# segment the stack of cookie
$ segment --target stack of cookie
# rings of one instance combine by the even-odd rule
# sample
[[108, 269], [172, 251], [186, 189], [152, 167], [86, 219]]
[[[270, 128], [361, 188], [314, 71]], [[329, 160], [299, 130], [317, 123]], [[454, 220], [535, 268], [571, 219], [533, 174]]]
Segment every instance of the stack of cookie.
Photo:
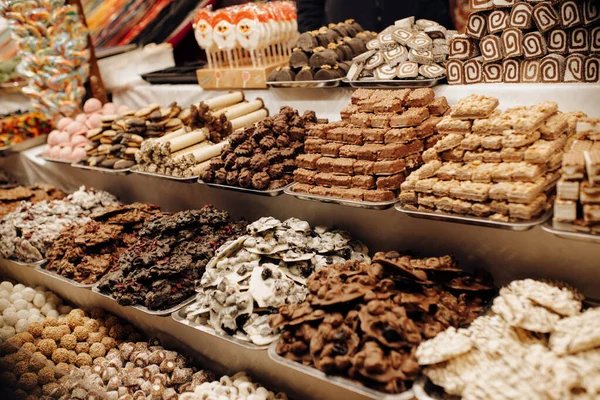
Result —
[[219, 155], [227, 143], [226, 138], [234, 131], [251, 125], [267, 117], [268, 113], [261, 99], [250, 101], [243, 101], [243, 93], [236, 92], [214, 98], [201, 103], [197, 106], [193, 105], [190, 109], [190, 127], [186, 126], [162, 137], [145, 141], [136, 156], [137, 165], [134, 169], [141, 172], [146, 172], [177, 177], [197, 177], [206, 167], [206, 161]]
[[582, 82], [597, 83], [600, 78], [600, 14], [596, 0], [536, 1], [470, 0], [471, 9], [474, 11], [469, 17], [465, 35], [457, 35], [450, 43], [450, 60], [447, 65], [449, 84], [498, 83], [535, 83]]
[[126, 169], [135, 165], [135, 157], [145, 139], [159, 137], [182, 128], [189, 121], [190, 115], [189, 111], [184, 111], [175, 103], [167, 107], [161, 107], [156, 104], [150, 105], [136, 111], [129, 111], [121, 115], [106, 115], [102, 117], [102, 127], [88, 131], [87, 138], [93, 142], [86, 148], [86, 155], [79, 163], [89, 166], [113, 169]]
[[392, 91], [360, 89], [352, 94], [352, 104], [341, 111], [342, 121], [317, 124], [309, 129], [305, 147], [305, 154], [297, 158], [298, 170], [293, 174], [297, 184], [292, 187], [294, 192], [369, 202], [386, 202], [393, 201], [408, 172], [422, 164], [421, 152], [434, 145], [437, 139], [436, 125], [449, 107], [444, 97], [436, 98], [432, 88], [412, 90], [408, 89]]
[[600, 119], [582, 118], [577, 124], [577, 139], [564, 157], [562, 165], [562, 176], [557, 185], [557, 200], [555, 201], [553, 225], [556, 229], [596, 234], [600, 234]]
[[517, 107], [503, 112], [497, 111], [498, 100], [492, 97], [472, 95], [461, 100], [437, 126], [437, 131], [444, 136], [430, 149], [423, 153], [423, 160], [427, 163], [412, 173], [402, 185], [400, 201], [405, 209], [432, 212], [452, 213], [488, 217], [494, 221], [530, 220], [541, 214], [550, 207], [549, 196], [560, 176], [559, 170], [565, 146], [575, 131], [579, 113], [560, 114], [555, 103], [545, 102], [529, 107]]
[[367, 51], [353, 59], [354, 63], [347, 75], [350, 81], [364, 80], [423, 79], [431, 79], [444, 77], [447, 73], [444, 66], [449, 54], [449, 40], [456, 35], [457, 31], [450, 31], [433, 21], [422, 19], [415, 21], [413, 17], [400, 20], [380, 33], [377, 37], [367, 43]]
[[375, 37], [377, 33], [365, 31], [356, 21], [350, 19], [343, 22], [322, 27], [315, 31], [306, 32], [300, 35], [289, 60], [289, 66], [281, 67], [273, 71], [269, 77], [268, 81], [298, 81], [329, 80], [344, 77], [348, 72], [353, 58], [366, 51], [366, 43]]

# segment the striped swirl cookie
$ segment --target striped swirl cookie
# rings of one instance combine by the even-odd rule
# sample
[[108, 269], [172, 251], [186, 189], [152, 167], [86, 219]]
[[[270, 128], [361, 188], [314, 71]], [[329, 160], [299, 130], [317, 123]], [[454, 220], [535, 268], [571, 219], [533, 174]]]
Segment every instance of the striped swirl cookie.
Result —
[[466, 60], [478, 55], [479, 50], [471, 38], [470, 38], [465, 35], [457, 35], [450, 41], [450, 59]]
[[590, 50], [590, 33], [587, 28], [576, 28], [571, 31], [569, 43], [569, 53], [588, 53]]
[[407, 44], [407, 48], [408, 47], [412, 49], [423, 50], [429, 50], [433, 47], [433, 42], [431, 38], [426, 34], [421, 32], [413, 37]]
[[517, 2], [519, 0], [493, 0], [493, 3], [494, 7], [499, 8], [513, 7]]
[[446, 64], [448, 85], [455, 85], [464, 84], [464, 69], [463, 62], [459, 60], [449, 60], [447, 64]]
[[521, 30], [516, 28], [509, 28], [504, 31], [501, 36], [503, 46], [506, 58], [519, 57], [523, 55], [523, 47], [522, 43], [523, 39], [523, 34]]
[[597, 23], [600, 19], [600, 5], [597, 0], [585, 0], [583, 6], [583, 21], [584, 25], [588, 26]]
[[447, 32], [446, 28], [440, 25], [438, 25], [434, 26], [428, 27], [424, 29], [424, 33], [425, 33], [433, 40], [437, 39], [441, 39], [445, 40], [447, 33]]
[[464, 76], [465, 84], [470, 84], [483, 83], [483, 57], [476, 57], [464, 63]]
[[566, 82], [584, 82], [584, 68], [586, 56], [579, 54], [574, 54], [567, 57], [565, 67], [565, 73], [563, 81]]
[[384, 63], [384, 59], [383, 55], [379, 52], [378, 52], [373, 55], [373, 56], [369, 58], [365, 64], [365, 69], [368, 70], [372, 70]]
[[521, 62], [520, 73], [520, 81], [523, 83], [537, 83], [541, 81], [540, 66], [540, 60], [525, 60]]
[[480, 40], [486, 35], [488, 31], [487, 24], [487, 19], [484, 13], [471, 13], [468, 18], [466, 29], [466, 35], [475, 39]]
[[561, 23], [562, 28], [566, 29], [574, 27], [582, 24], [583, 20], [582, 11], [577, 1], [573, 0], [566, 0], [560, 4], [559, 12]]
[[397, 69], [397, 77], [400, 79], [414, 79], [418, 77], [419, 73], [419, 66], [417, 63], [406, 61], [400, 64]]
[[491, 62], [498, 61], [504, 58], [504, 54], [503, 45], [501, 38], [497, 36], [493, 35], [488, 35], [483, 38], [480, 43], [480, 51], [483, 58], [485, 62]]
[[469, 0], [469, 6], [472, 11], [474, 11], [489, 10], [493, 8], [494, 4], [493, 0]]
[[408, 60], [408, 53], [407, 49], [403, 46], [399, 46], [393, 49], [384, 51], [382, 53], [385, 60], [390, 66], [395, 66], [404, 61]]
[[366, 45], [366, 48], [369, 50], [379, 50], [381, 47], [381, 45], [378, 39], [373, 39], [369, 41], [368, 41]]
[[543, 58], [540, 63], [540, 75], [542, 83], [557, 83], [562, 82], [564, 78], [565, 64], [565, 59], [562, 55], [554, 54], [550, 54]]
[[408, 56], [408, 60], [414, 62], [421, 64], [432, 64], [433, 62], [433, 53], [429, 50], [425, 50], [413, 49], [415, 48], [409, 50]]
[[590, 28], [590, 36], [589, 40], [590, 44], [590, 53], [595, 54], [600, 54], [600, 26], [595, 26], [597, 27]]
[[520, 65], [521, 65], [519, 61], [514, 59], [507, 59], [502, 62], [503, 70], [503, 81], [506, 83], [520, 83]]
[[436, 26], [440, 24], [436, 22], [431, 20], [425, 19], [420, 19], [415, 22], [416, 27], [420, 30], [424, 30], [426, 28]]
[[547, 44], [547, 48], [549, 53], [562, 54], [567, 54], [569, 51], [569, 37], [568, 33], [564, 30], [560, 29], [554, 29], [548, 33]]
[[427, 78], [433, 79], [438, 78], [445, 76], [446, 72], [445, 68], [437, 64], [432, 64], [430, 65], [422, 65], [419, 69], [419, 74]]
[[529, 29], [533, 26], [532, 21], [532, 14], [533, 8], [530, 4], [523, 2], [519, 2], [512, 8], [510, 16], [509, 25], [514, 28], [523, 29]]
[[380, 49], [383, 50], [391, 49], [398, 46], [398, 44], [394, 39], [391, 32], [384, 32], [386, 31], [382, 32], [378, 35], [378, 39], [380, 44]]
[[483, 75], [485, 83], [503, 83], [503, 71], [502, 64], [498, 63], [487, 63], [483, 65]]
[[406, 46], [409, 41], [415, 36], [412, 32], [406, 29], [400, 28], [396, 28], [398, 29], [394, 29], [392, 33], [392, 37], [400, 44]]
[[378, 67], [374, 70], [374, 77], [378, 80], [392, 80], [396, 77], [397, 73], [397, 67], [394, 67], [387, 64], [383, 64]]
[[549, 30], [558, 26], [560, 22], [560, 17], [550, 3], [551, 2], [540, 2], [533, 7], [532, 17], [540, 32], [545, 32]]
[[586, 58], [584, 65], [584, 81], [588, 83], [598, 83], [600, 80], [600, 57], [596, 56], [591, 56]]
[[509, 12], [507, 10], [499, 9], [500, 10], [495, 10], [490, 13], [487, 18], [487, 27], [490, 34], [500, 33], [505, 29], [509, 28], [509, 24], [510, 16]]
[[523, 40], [523, 50], [525, 59], [529, 59], [540, 58], [544, 56], [548, 53], [546, 40], [543, 34], [539, 32], [531, 32], [524, 35]]

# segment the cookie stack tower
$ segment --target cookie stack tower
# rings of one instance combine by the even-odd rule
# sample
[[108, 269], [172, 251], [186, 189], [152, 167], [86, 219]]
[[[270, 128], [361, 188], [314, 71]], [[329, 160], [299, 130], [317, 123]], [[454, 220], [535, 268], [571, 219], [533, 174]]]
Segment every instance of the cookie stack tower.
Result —
[[308, 130], [308, 137], [305, 142], [305, 154], [297, 157], [298, 170], [293, 173], [296, 183], [293, 187], [294, 192], [368, 202], [384, 202], [393, 201], [407, 173], [422, 164], [421, 154], [424, 149], [433, 146], [437, 139], [435, 126], [449, 107], [444, 97], [435, 98], [434, 91], [428, 88], [413, 90], [408, 89], [392, 91], [359, 89], [352, 94], [352, 103], [341, 112], [342, 121], [316, 124]]
[[562, 165], [562, 176], [557, 185], [557, 199], [555, 203], [553, 224], [554, 228], [567, 231], [600, 234], [600, 119], [582, 118], [577, 125], [577, 139], [564, 157]]
[[559, 170], [565, 146], [576, 129], [578, 113], [566, 114], [559, 113], [556, 103], [545, 102], [529, 107], [517, 107], [503, 112], [497, 111], [498, 100], [492, 97], [473, 95], [461, 100], [437, 126], [437, 131], [444, 136], [430, 149], [423, 153], [424, 165], [410, 175], [401, 187], [400, 201], [404, 209], [431, 212], [449, 213], [487, 217], [494, 221], [531, 220], [549, 208], [551, 192], [560, 176]]
[[502, 83], [541, 83], [578, 82], [597, 83], [600, 79], [600, 10], [597, 0], [534, 1], [502, 0], [470, 0], [470, 7], [474, 11], [469, 17], [465, 35], [457, 35], [450, 43], [450, 60], [447, 65], [448, 84]]

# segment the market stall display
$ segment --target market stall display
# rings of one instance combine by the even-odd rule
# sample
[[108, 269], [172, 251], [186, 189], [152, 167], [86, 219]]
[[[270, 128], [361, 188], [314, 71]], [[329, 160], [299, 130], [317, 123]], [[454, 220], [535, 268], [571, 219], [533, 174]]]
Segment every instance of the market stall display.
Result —
[[298, 38], [295, 47], [289, 57], [289, 63], [274, 70], [268, 78], [270, 84], [275, 85], [279, 82], [307, 82], [307, 86], [314, 86], [310, 81], [329, 81], [345, 77], [351, 67], [353, 58], [365, 52], [367, 43], [376, 37], [376, 33], [366, 31], [355, 21], [350, 19], [336, 24], [332, 23], [317, 30], [302, 33]]
[[260, 98], [250, 101], [244, 101], [244, 94], [240, 92], [233, 92], [204, 101], [197, 105], [192, 105], [189, 110], [183, 110], [182, 114], [189, 115], [183, 127], [162, 137], [144, 141], [136, 157], [137, 165], [133, 168], [134, 172], [147, 173], [162, 176], [169, 176], [177, 178], [197, 178], [207, 167], [206, 161], [219, 156], [228, 145], [228, 139], [232, 132], [254, 124], [268, 116], [268, 112]]
[[81, 20], [75, 6], [65, 4], [64, 0], [49, 2], [38, 1], [24, 2], [7, 2], [0, 11], [1, 15], [9, 20], [23, 61], [20, 67], [29, 84], [22, 91], [30, 98], [34, 108], [49, 117], [62, 116], [75, 116], [81, 108], [81, 103], [86, 92], [84, 87], [90, 71], [87, 28]]
[[421, 165], [423, 161], [421, 155], [424, 149], [432, 147], [438, 140], [436, 125], [449, 108], [445, 97], [436, 98], [433, 89], [426, 88], [413, 90], [407, 89], [391, 91], [363, 89], [356, 90], [352, 96], [352, 104], [341, 111], [342, 121], [316, 124], [309, 129], [304, 148], [306, 154], [297, 157], [298, 168], [294, 173], [295, 184], [290, 190], [300, 195], [311, 195], [372, 203], [393, 202], [407, 173]]
[[138, 110], [126, 111], [120, 114], [111, 114], [100, 116], [99, 124], [95, 123], [96, 128], [87, 131], [86, 137], [91, 141], [91, 145], [86, 146], [86, 155], [73, 165], [118, 171], [128, 171], [135, 163], [135, 157], [145, 139], [160, 137], [183, 128], [185, 123], [189, 122], [189, 113], [182, 109], [175, 103], [163, 108], [157, 104], [151, 104]]
[[386, 393], [401, 393], [410, 388], [420, 372], [415, 353], [417, 346], [423, 341], [434, 337], [447, 329], [470, 323], [480, 314], [493, 292], [491, 283], [483, 276], [475, 277], [461, 270], [450, 256], [427, 258], [416, 258], [393, 252], [375, 253], [372, 264], [350, 261], [321, 268], [306, 280], [309, 293], [304, 303], [284, 305], [270, 319], [271, 328], [284, 330], [275, 348], [278, 355], [312, 368], [316, 368], [330, 375], [340, 375]]
[[134, 242], [127, 250], [120, 255], [118, 263], [98, 281], [97, 289], [101, 292], [110, 295], [122, 305], [141, 305], [150, 310], [164, 310], [180, 304], [194, 295], [195, 286], [202, 276], [209, 261], [220, 246], [227, 241], [243, 234], [246, 225], [245, 221], [232, 221], [228, 213], [208, 206], [198, 210], [184, 211], [169, 215], [158, 214], [145, 221], [142, 229], [137, 232]]
[[207, 55], [208, 67], [198, 70], [198, 83], [205, 88], [265, 88], [267, 77], [271, 70], [285, 63], [290, 54], [291, 46], [297, 36], [296, 9], [294, 2], [282, 1], [276, 1], [262, 4], [250, 4], [228, 7], [214, 11], [200, 9], [194, 19], [195, 38]]
[[37, 262], [43, 260], [47, 251], [61, 231], [72, 224], [87, 223], [90, 215], [108, 206], [118, 205], [116, 198], [108, 193], [83, 187], [74, 193], [68, 196], [64, 200], [40, 201], [36, 203], [22, 202], [16, 210], [6, 215], [0, 222], [0, 256], [7, 259], [11, 259], [27, 263]]
[[247, 226], [247, 235], [225, 245], [218, 250], [215, 257], [206, 268], [201, 280], [196, 302], [184, 309], [185, 318], [193, 323], [212, 328], [217, 334], [233, 336], [237, 340], [249, 342], [257, 346], [264, 346], [276, 340], [278, 331], [270, 328], [268, 321], [271, 308], [289, 304], [296, 304], [304, 301], [307, 294], [307, 279], [315, 272], [332, 264], [352, 260], [369, 263], [368, 250], [360, 241], [352, 240], [349, 233], [320, 226], [313, 228], [306, 222], [292, 217], [282, 222], [272, 217], [264, 217]]
[[33, 204], [43, 201], [61, 200], [67, 196], [64, 192], [50, 185], [40, 184], [27, 187], [8, 182], [10, 183], [0, 185], [0, 220], [8, 214], [13, 212], [20, 206], [23, 201]]
[[[347, 77], [350, 82], [361, 81], [394, 83], [389, 81], [398, 80], [398, 86], [405, 86], [414, 81], [423, 80], [438, 80], [446, 76], [445, 64], [450, 53], [449, 42], [458, 32], [449, 30], [433, 21], [422, 19], [415, 21], [415, 17], [409, 17], [398, 21], [393, 25], [385, 29], [375, 38], [369, 41], [366, 46], [366, 51], [354, 57], [354, 64], [347, 73]], [[438, 82], [434, 81], [431, 86]]]
[[496, 221], [532, 220], [549, 209], [552, 203], [552, 194], [560, 175], [559, 171], [565, 146], [575, 133], [579, 113], [559, 113], [556, 103], [545, 102], [530, 106], [523, 106], [501, 112], [496, 110], [499, 104], [497, 99], [489, 96], [471, 95], [461, 100], [437, 125], [437, 130], [443, 135], [434, 146], [423, 153], [424, 165], [410, 174], [402, 185], [399, 199], [403, 209], [434, 213], [451, 213], [486, 218]]
[[527, 279], [513, 282], [500, 290], [500, 294], [493, 302], [491, 312], [474, 320], [469, 327], [460, 329], [451, 328], [434, 338], [422, 343], [416, 351], [416, 358], [423, 369], [424, 374], [435, 384], [442, 387], [447, 394], [467, 399], [505, 399], [507, 392], [511, 393], [510, 398], [597, 398], [600, 394], [597, 382], [600, 372], [598, 359], [600, 323], [600, 308], [590, 308], [585, 311], [582, 305], [583, 296], [575, 289], [561, 282], [546, 282]]
[[491, 1], [471, 0], [471, 7], [474, 12], [469, 16], [465, 34], [456, 36], [450, 43], [450, 60], [447, 66], [449, 84], [499, 83], [541, 83], [580, 82], [597, 83], [599, 79], [600, 53], [599, 41], [600, 35], [600, 15], [596, 0], [568, 1], [533, 1], [504, 2], [498, 7]]
[[600, 119], [582, 118], [577, 122], [577, 139], [565, 154], [562, 163], [561, 178], [557, 185], [557, 198], [554, 203], [553, 227], [558, 230], [571, 232], [590, 233], [596, 235], [600, 234]]
[[50, 132], [52, 128], [51, 122], [39, 112], [33, 112], [25, 111], [0, 116], [0, 153], [6, 150], [10, 151], [18, 145], [23, 150], [29, 147], [28, 142], [33, 146], [40, 144], [33, 138], [40, 138]]
[[117, 265], [120, 255], [135, 243], [138, 231], [142, 228], [144, 221], [159, 212], [157, 206], [139, 203], [128, 205], [107, 207], [90, 215], [91, 221], [80, 225], [70, 227], [62, 231], [55, 239], [52, 245], [46, 253], [47, 264], [42, 268], [84, 285], [90, 285], [97, 282], [104, 274]]
[[290, 107], [282, 107], [279, 113], [264, 119], [254, 126], [250, 126], [231, 135], [229, 141], [220, 156], [211, 160], [209, 166], [200, 174], [200, 179], [204, 182], [262, 191], [280, 189], [292, 182], [292, 176], [297, 166], [297, 157], [304, 152], [305, 137], [308, 128], [317, 121], [315, 113], [310, 110], [301, 115]]
[[77, 162], [86, 156], [88, 151], [93, 148], [92, 142], [88, 139], [88, 132], [102, 127], [102, 118], [106, 116], [125, 113], [129, 109], [126, 106], [118, 108], [113, 103], [107, 103], [103, 105], [98, 99], [92, 98], [86, 101], [83, 107], [83, 113], [78, 114], [75, 118], [66, 117], [59, 119], [56, 125], [56, 129], [51, 132], [48, 137], [48, 144], [41, 156], [52, 161]]

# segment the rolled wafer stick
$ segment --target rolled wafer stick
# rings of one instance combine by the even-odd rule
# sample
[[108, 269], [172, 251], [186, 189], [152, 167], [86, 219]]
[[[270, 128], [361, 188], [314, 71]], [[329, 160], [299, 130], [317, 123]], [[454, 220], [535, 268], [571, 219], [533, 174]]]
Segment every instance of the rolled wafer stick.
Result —
[[268, 111], [265, 109], [261, 109], [259, 110], [245, 115], [235, 119], [231, 120], [232, 132], [236, 130], [253, 124], [262, 120], [268, 116]]
[[189, 154], [200, 148], [205, 147], [211, 145], [211, 143], [210, 142], [206, 140], [191, 146], [178, 151], [170, 155], [172, 159], [177, 159], [181, 157]]
[[197, 176], [201, 175], [201, 173], [210, 167], [210, 159], [199, 164], [192, 168], [192, 175], [194, 176], [199, 175]]
[[252, 101], [244, 103], [240, 103], [228, 108], [223, 110], [223, 112], [214, 112], [213, 116], [217, 117], [223, 114], [229, 121], [247, 114], [249, 114], [260, 109], [264, 106], [262, 99], [257, 99]]
[[164, 143], [170, 140], [183, 135], [189, 132], [189, 128], [185, 127], [184, 127], [165, 135], [159, 138], [153, 139], [152, 138], [153, 143], [157, 144]]
[[191, 154], [194, 158], [197, 164], [209, 160], [212, 158], [220, 155], [223, 149], [229, 142], [224, 140], [223, 142], [209, 146], [198, 149]]
[[208, 139], [210, 133], [205, 129], [194, 131], [189, 133], [175, 138], [165, 143], [163, 143], [169, 147], [170, 155], [180, 150], [191, 146]]
[[225, 107], [236, 104], [244, 100], [244, 96], [243, 92], [233, 92], [227, 94], [203, 101], [203, 102], [209, 109], [213, 110], [219, 108]]

